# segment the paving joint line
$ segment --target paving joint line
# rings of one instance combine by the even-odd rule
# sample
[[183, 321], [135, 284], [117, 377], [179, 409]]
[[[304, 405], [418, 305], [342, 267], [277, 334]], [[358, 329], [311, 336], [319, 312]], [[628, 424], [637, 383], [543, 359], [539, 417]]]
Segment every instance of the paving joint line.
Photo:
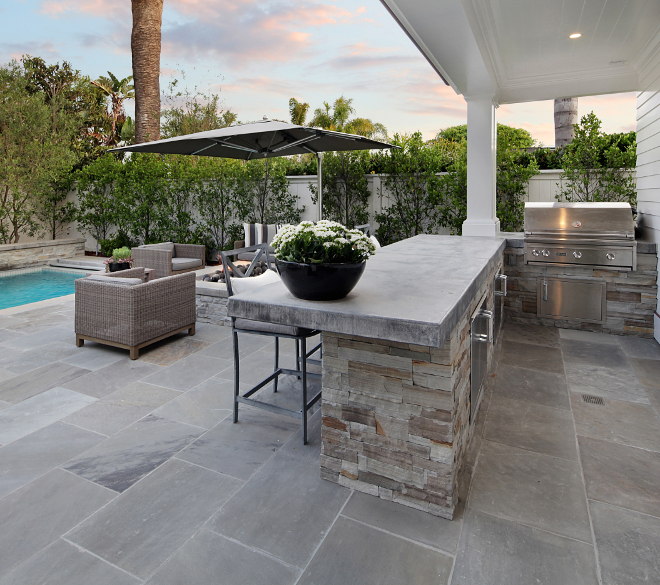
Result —
[[335, 518], [328, 528], [318, 544], [311, 555], [309, 560], [305, 566], [302, 570], [299, 578], [295, 581], [294, 585], [301, 585], [300, 580], [311, 563], [315, 557], [330, 532], [336, 523], [338, 518], [342, 515], [343, 511], [353, 495], [356, 491], [351, 489], [344, 503], [338, 512]]

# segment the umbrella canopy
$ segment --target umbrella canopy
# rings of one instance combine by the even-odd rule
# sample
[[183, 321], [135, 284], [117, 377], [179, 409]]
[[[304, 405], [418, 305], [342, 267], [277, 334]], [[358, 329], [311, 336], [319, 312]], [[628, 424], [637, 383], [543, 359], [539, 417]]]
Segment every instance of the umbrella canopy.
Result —
[[232, 158], [247, 160], [311, 153], [317, 155], [319, 163], [318, 172], [318, 219], [321, 219], [322, 199], [322, 153], [329, 151], [341, 151], [397, 148], [393, 145], [369, 139], [362, 136], [320, 129], [305, 127], [288, 123], [265, 119], [260, 121], [160, 140], [112, 149], [111, 152], [136, 152], [193, 155]]
[[264, 120], [229, 127], [112, 149], [112, 152], [144, 152], [153, 153], [195, 155], [234, 158], [248, 160], [278, 156], [296, 155], [310, 153], [316, 154], [321, 152], [393, 148], [393, 145], [369, 139], [362, 136], [300, 126], [278, 121]]

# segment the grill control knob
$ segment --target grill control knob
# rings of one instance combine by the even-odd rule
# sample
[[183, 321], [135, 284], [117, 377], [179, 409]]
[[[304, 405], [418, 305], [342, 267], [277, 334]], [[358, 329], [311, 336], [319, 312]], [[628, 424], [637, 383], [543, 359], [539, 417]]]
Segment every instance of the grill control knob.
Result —
[[549, 251], [544, 249], [543, 251], [542, 249], [542, 255], [545, 257], [549, 257], [550, 253]]
[[582, 257], [582, 253], [578, 251], [574, 251], [573, 254], [573, 255], [576, 259], [580, 259]]
[[606, 257], [607, 257], [608, 260], [614, 260], [615, 258], [615, 254], [613, 253], [607, 253]]
[[540, 254], [539, 250], [535, 249], [532, 250], [532, 255], [536, 257], [538, 257]]

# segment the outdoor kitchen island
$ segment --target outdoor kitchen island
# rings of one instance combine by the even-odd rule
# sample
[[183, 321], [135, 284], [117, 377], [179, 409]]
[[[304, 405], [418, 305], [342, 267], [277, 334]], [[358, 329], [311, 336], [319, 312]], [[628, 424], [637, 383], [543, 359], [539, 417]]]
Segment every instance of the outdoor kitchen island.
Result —
[[[467, 453], [480, 396], [475, 388], [471, 405], [470, 371], [471, 349], [470, 330], [472, 317], [478, 309], [494, 310], [494, 279], [501, 269], [505, 239], [493, 238], [420, 235], [383, 248], [368, 260], [363, 277], [349, 296], [340, 301], [314, 302], [297, 299], [280, 282], [230, 298], [227, 310], [231, 316], [316, 329], [323, 331], [322, 426], [321, 476], [335, 483], [451, 519], [458, 500], [458, 477]], [[486, 373], [492, 361], [492, 343], [486, 343], [483, 355]]]

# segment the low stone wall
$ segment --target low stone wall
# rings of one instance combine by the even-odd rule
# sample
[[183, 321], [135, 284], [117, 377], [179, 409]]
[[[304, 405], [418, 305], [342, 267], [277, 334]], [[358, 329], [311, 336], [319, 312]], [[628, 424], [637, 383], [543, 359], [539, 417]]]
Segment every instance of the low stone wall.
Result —
[[71, 238], [67, 239], [0, 245], [0, 270], [9, 270], [47, 264], [51, 260], [85, 254], [85, 238]]
[[227, 315], [228, 294], [225, 285], [220, 283], [210, 283], [201, 281], [197, 281], [196, 286], [196, 296], [197, 320], [201, 322], [210, 323], [217, 325], [230, 325], [231, 321]]
[[[484, 294], [488, 291], [488, 307], [493, 310], [492, 281], [501, 266], [501, 261], [485, 281], [443, 347], [436, 348], [323, 332], [323, 340], [321, 477], [353, 489], [451, 519], [458, 501], [459, 473], [465, 462], [479, 405], [475, 405], [471, 424], [470, 416], [470, 318]], [[492, 364], [492, 348], [488, 364]]]
[[[658, 260], [654, 244], [638, 243], [637, 271], [609, 270], [575, 266], [532, 266], [524, 264], [524, 252], [522, 247], [508, 246], [505, 250], [505, 262], [504, 271], [508, 278], [508, 293], [505, 299], [505, 319], [514, 322], [585, 330], [622, 335], [631, 335], [650, 338], [654, 335], [654, 311], [657, 305], [657, 296]], [[562, 319], [537, 317], [537, 280], [539, 276], [558, 277], [574, 277], [584, 279], [604, 280], [606, 284], [606, 322], [602, 324], [587, 323]]]

